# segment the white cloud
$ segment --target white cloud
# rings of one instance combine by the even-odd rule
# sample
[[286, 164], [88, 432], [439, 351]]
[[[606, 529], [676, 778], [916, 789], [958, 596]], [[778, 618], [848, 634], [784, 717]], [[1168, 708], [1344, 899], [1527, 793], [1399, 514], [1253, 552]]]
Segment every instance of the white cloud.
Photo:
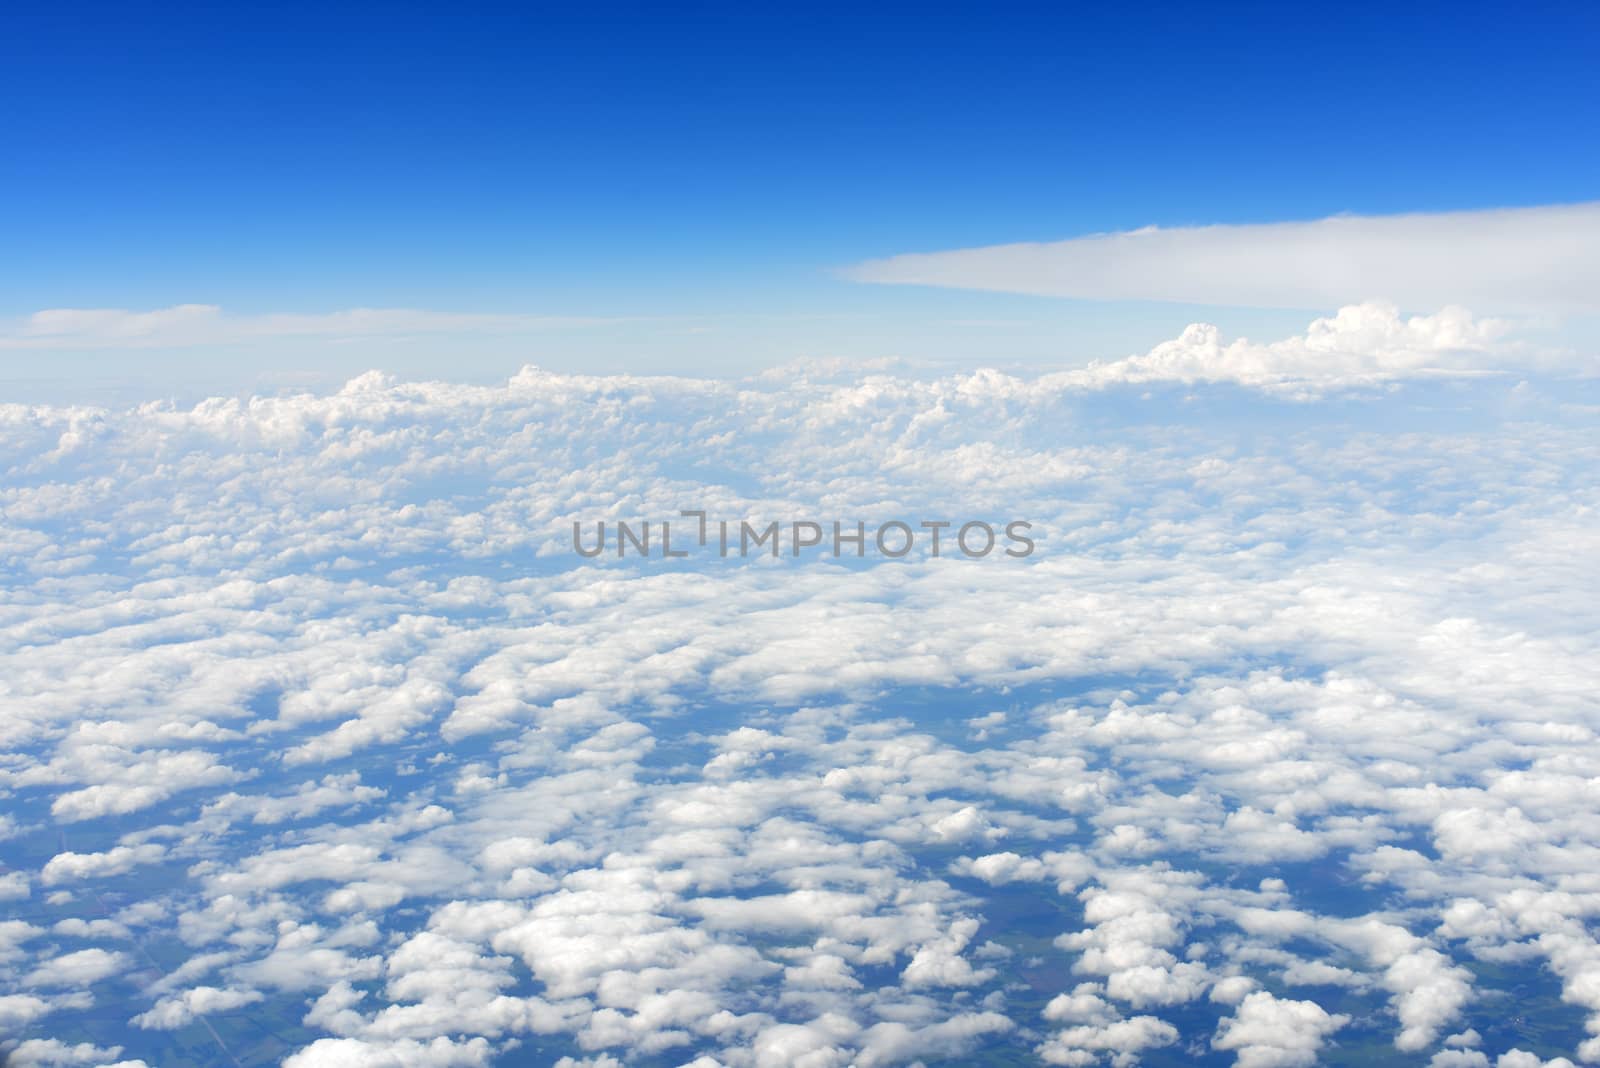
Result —
[[68, 1044], [54, 1039], [32, 1039], [21, 1042], [9, 1051], [4, 1062], [7, 1068], [62, 1068], [79, 1065], [105, 1066], [115, 1061], [123, 1047], [102, 1048], [89, 1043]]
[[319, 782], [304, 781], [292, 794], [277, 796], [248, 796], [231, 793], [206, 806], [205, 815], [248, 813], [253, 823], [276, 824], [291, 820], [309, 818], [329, 809], [349, 809], [385, 796], [385, 791], [379, 788], [362, 785], [358, 771], [342, 775], [327, 775]]
[[55, 956], [46, 960], [33, 969], [23, 980], [29, 987], [64, 987], [81, 988], [108, 978], [125, 970], [131, 962], [129, 955], [119, 952], [109, 952], [97, 947]]
[[263, 996], [257, 991], [199, 986], [162, 999], [149, 1010], [132, 1018], [131, 1023], [140, 1028], [159, 1030], [174, 1030], [187, 1026], [200, 1016], [230, 1011], [262, 1000]]
[[[0, 676], [5, 682], [0, 788], [30, 828], [60, 813], [116, 816], [25, 877], [63, 886], [160, 862], [159, 886], [101, 919], [91, 888], [43, 903], [47, 925], [0, 921], [0, 981], [42, 981], [0, 1008], [25, 1039], [74, 1011], [72, 987], [45, 984], [63, 941], [135, 938], [173, 948], [162, 978], [97, 987], [95, 1019], [163, 1021], [256, 992], [306, 1008], [300, 1064], [473, 1062], [551, 1037], [600, 1062], [704, 1053], [724, 1065], [885, 1063], [988, 1043], [1066, 1064], [1126, 1062], [1162, 1045], [1199, 1043], [1219, 1016], [1242, 1053], [1303, 1059], [1320, 1018], [1302, 1009], [1236, 1011], [1258, 990], [1339, 985], [1340, 1008], [1423, 1059], [1443, 1034], [1479, 1021], [1504, 972], [1467, 963], [1549, 968], [1576, 1012], [1600, 1018], [1594, 807], [1600, 775], [1594, 435], [1538, 406], [1455, 414], [1441, 430], [1415, 408], [1468, 396], [1521, 405], [1512, 381], [1428, 383], [1335, 406], [1284, 406], [1205, 384], [1249, 378], [1245, 357], [1205, 357], [1226, 372], [1173, 390], [1105, 398], [1088, 379], [966, 373], [926, 379], [881, 374], [738, 383], [524, 374], [493, 388], [363, 377], [341, 392], [111, 410], [0, 407], [0, 558], [16, 576], [0, 614]], [[688, 496], [743, 514], [1021, 513], [1039, 519], [1045, 552], [1026, 564], [950, 561], [576, 564], [560, 543], [571, 514], [672, 515]], [[1381, 314], [1326, 326], [1352, 354], [1445, 350], [1481, 323]], [[116, 1027], [83, 1034], [157, 1061], [162, 1035]], [[1020, 945], [1005, 919], [1020, 899], [1041, 918]], [[1298, 864], [1352, 876], [1327, 916], [1326, 881]], [[1304, 337], [1276, 365], [1318, 374]]]
[[924, 1055], [961, 1056], [986, 1038], [1012, 1030], [1015, 1025], [1009, 1018], [994, 1012], [956, 1014], [948, 1019], [918, 1027], [892, 1020], [875, 1024], [860, 1037], [860, 1051], [853, 1062], [862, 1068], [902, 1063]]
[[1025, 858], [1014, 852], [1006, 851], [973, 858], [963, 857], [952, 863], [951, 868], [953, 872], [978, 878], [993, 887], [1012, 882], [1042, 880], [1048, 876], [1049, 871], [1044, 862], [1036, 858]]
[[1558, 1057], [1546, 1060], [1533, 1053], [1518, 1049], [1514, 1049], [1500, 1055], [1495, 1062], [1495, 1068], [1575, 1068], [1572, 1061], [1564, 1057]]
[[277, 339], [339, 340], [361, 338], [400, 338], [422, 334], [453, 335], [483, 334], [514, 335], [590, 325], [608, 320], [517, 314], [468, 314], [401, 308], [356, 308], [316, 314], [229, 314], [217, 305], [184, 304], [145, 311], [60, 308], [37, 311], [0, 334], [0, 350], [179, 348], [206, 345], [229, 345]]
[[0, 996], [0, 1029], [9, 1034], [14, 1034], [50, 1012], [52, 1007], [47, 1001], [36, 996], [30, 995], [7, 994]]
[[1317, 1063], [1317, 1054], [1327, 1036], [1350, 1022], [1348, 1016], [1330, 1014], [1312, 1001], [1279, 999], [1267, 991], [1257, 991], [1245, 997], [1233, 1016], [1223, 1021], [1213, 1040], [1215, 1048], [1235, 1051], [1238, 1068], [1306, 1068]]
[[935, 987], [962, 987], [980, 985], [996, 975], [995, 969], [975, 969], [961, 953], [978, 929], [980, 921], [967, 917], [952, 924], [948, 936], [928, 942], [919, 947], [901, 974], [902, 981], [908, 988]]
[[1059, 1031], [1037, 1049], [1040, 1058], [1047, 1064], [1081, 1066], [1101, 1063], [1101, 1054], [1109, 1056], [1113, 1065], [1134, 1064], [1142, 1051], [1174, 1045], [1179, 1039], [1179, 1032], [1173, 1025], [1154, 1016], [1140, 1015], [1125, 1019], [1072, 1026]]
[[1263, 344], [1240, 338], [1225, 343], [1219, 330], [1210, 324], [1192, 324], [1177, 338], [1157, 345], [1147, 353], [1107, 363], [1093, 363], [1084, 369], [1043, 376], [1040, 386], [1061, 389], [1100, 389], [1116, 386], [1170, 383], [1192, 384], [1228, 382], [1306, 398], [1330, 389], [1368, 387], [1403, 379], [1480, 374], [1513, 368], [1522, 361], [1518, 354], [1499, 342], [1507, 326], [1494, 320], [1476, 320], [1462, 308], [1447, 308], [1436, 315], [1403, 318], [1392, 305], [1368, 303], [1343, 307], [1335, 315], [1313, 321], [1305, 334]]
[[494, 1048], [480, 1036], [459, 1043], [442, 1036], [425, 1042], [407, 1039], [391, 1042], [371, 1042], [352, 1039], [320, 1039], [284, 1060], [284, 1068], [480, 1068], [491, 1063]]
[[1413, 309], [1463, 304], [1495, 312], [1600, 312], [1600, 202], [1573, 205], [1391, 216], [1337, 216], [1316, 221], [1144, 229], [1045, 243], [1028, 243], [896, 256], [852, 266], [845, 276], [863, 282], [927, 285], [1106, 300], [1128, 299], [1261, 307], [1317, 308], [1379, 298]]
[[123, 874], [142, 864], [152, 863], [161, 859], [165, 852], [165, 847], [158, 843], [149, 843], [137, 846], [117, 846], [104, 852], [83, 854], [68, 851], [57, 854], [46, 864], [41, 873], [41, 883], [47, 887], [69, 881], [112, 876]]

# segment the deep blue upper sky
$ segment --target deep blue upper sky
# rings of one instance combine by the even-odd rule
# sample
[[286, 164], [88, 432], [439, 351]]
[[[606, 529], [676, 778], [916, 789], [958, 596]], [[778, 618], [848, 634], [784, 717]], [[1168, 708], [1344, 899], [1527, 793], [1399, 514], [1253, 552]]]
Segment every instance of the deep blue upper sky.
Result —
[[0, 316], [49, 307], [157, 307], [186, 301], [225, 304], [231, 311], [312, 310], [369, 305], [586, 314], [722, 313], [755, 307], [792, 313], [860, 308], [899, 298], [838, 283], [829, 268], [892, 253], [1166, 225], [1593, 200], [1600, 168], [1596, 56], [1600, 16], [1592, 5], [1310, 12], [1297, 5], [1155, 6], [1112, 12], [1016, 7], [881, 10], [871, 15], [798, 7], [783, 15], [701, 5], [679, 12], [616, 5], [485, 8], [470, 16], [406, 5], [276, 7], [120, 5], [14, 6], [0, 33], [0, 109], [6, 160], [0, 171]]

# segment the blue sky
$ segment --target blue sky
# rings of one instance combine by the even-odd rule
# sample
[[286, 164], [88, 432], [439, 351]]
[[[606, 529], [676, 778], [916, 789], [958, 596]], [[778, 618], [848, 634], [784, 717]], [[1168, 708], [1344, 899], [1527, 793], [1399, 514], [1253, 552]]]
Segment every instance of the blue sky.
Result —
[[[1600, 231], [1592, 15], [1534, 8], [1286, 17], [1284, 8], [1084, 14], [668, 15], [610, 7], [600, 16], [261, 8], [249, 15], [162, 6], [0, 19], [0, 1061], [6, 1068], [239, 1066], [461, 1068], [887, 1068], [925, 1063], [1558, 1068], [1600, 1063], [1600, 432]], [[971, 526], [1022, 524], [1036, 552], [971, 556]], [[805, 524], [864, 540], [850, 549], [793, 551]], [[685, 536], [693, 512], [729, 529], [730, 552]], [[618, 522], [653, 546], [621, 553]]]
[[[1040, 8], [757, 14], [705, 6], [681, 13], [618, 6], [582, 16], [563, 9], [480, 9], [473, 17], [362, 6], [187, 10], [84, 6], [11, 14], [0, 40], [0, 115], [11, 157], [0, 175], [0, 319], [52, 308], [156, 309], [195, 302], [246, 314], [379, 307], [629, 319], [530, 343], [534, 353], [587, 352], [612, 365], [660, 369], [705, 362], [722, 371], [801, 354], [957, 356], [966, 359], [1116, 356], [1145, 347], [1197, 317], [1196, 309], [863, 286], [837, 277], [838, 268], [890, 255], [1141, 228], [1569, 203], [1595, 199], [1600, 142], [1585, 134], [1600, 106], [1592, 62], [1600, 16], [1575, 4], [1518, 14], [1444, 7], [1317, 16], [1268, 4], [1215, 11], [1156, 6], [1112, 14]], [[517, 365], [505, 343], [464, 340], [465, 364]], [[1274, 330], [1306, 316], [1233, 309], [1229, 328]], [[933, 325], [947, 317], [1010, 323], [984, 334]], [[236, 357], [253, 366], [295, 361], [277, 349]], [[170, 367], [151, 351], [118, 373]]]

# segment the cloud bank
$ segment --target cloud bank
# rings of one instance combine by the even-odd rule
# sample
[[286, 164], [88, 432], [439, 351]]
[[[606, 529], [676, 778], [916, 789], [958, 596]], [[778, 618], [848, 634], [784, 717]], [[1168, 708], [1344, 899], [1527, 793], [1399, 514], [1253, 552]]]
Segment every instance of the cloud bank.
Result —
[[1374, 299], [1388, 300], [1408, 309], [1460, 304], [1497, 313], [1592, 313], [1600, 310], [1600, 202], [1570, 205], [1395, 216], [1339, 216], [1306, 222], [1140, 229], [1046, 243], [1025, 243], [895, 256], [848, 267], [845, 277], [861, 282], [934, 286], [1101, 300], [1143, 300], [1258, 307], [1321, 308]]
[[[1422, 375], [1393, 353], [1471, 351], [1485, 367], [1509, 358], [1478, 320], [1357, 308], [1265, 350], [1196, 344], [1094, 381], [970, 371], [930, 379], [806, 364], [745, 381], [552, 374], [532, 367], [489, 387], [361, 375], [338, 391], [107, 408], [0, 405], [0, 789], [5, 918], [0, 920], [0, 1055], [20, 1063], [220, 1063], [848, 1068], [978, 1059], [1083, 1066], [1180, 1059], [1221, 1066], [1309, 1065], [1345, 1052], [1368, 1063], [1539, 1064], [1557, 1051], [1600, 1062], [1600, 740], [1599, 451], [1582, 381]], [[573, 518], [670, 516], [696, 505], [739, 517], [1024, 514], [1037, 523], [1041, 551], [1025, 560], [576, 559], [566, 542]], [[1310, 375], [1324, 335], [1360, 367], [1387, 366], [1403, 386], [1293, 402], [1244, 384], [1248, 357]]]
[[[1435, 314], [1404, 317], [1392, 303], [1373, 301], [1342, 307], [1333, 315], [1312, 321], [1304, 334], [1265, 343], [1243, 338], [1227, 340], [1214, 324], [1193, 323], [1179, 336], [1137, 355], [1039, 377], [1038, 388], [1050, 391], [1092, 391], [1137, 384], [1231, 383], [1280, 394], [1307, 397], [1337, 390], [1375, 386], [1406, 379], [1525, 370], [1595, 372], [1598, 362], [1567, 351], [1535, 350], [1517, 340], [1509, 321], [1477, 317], [1463, 307], [1447, 306]], [[275, 338], [333, 341], [360, 338], [398, 338], [412, 335], [511, 334], [589, 325], [599, 321], [506, 315], [466, 315], [402, 309], [357, 309], [320, 315], [230, 316], [216, 306], [192, 304], [145, 312], [59, 309], [37, 312], [9, 335], [0, 335], [0, 349], [133, 349], [235, 344]]]
[[[1225, 342], [1217, 327], [1202, 322], [1189, 325], [1179, 337], [1156, 345], [1148, 353], [1041, 377], [1041, 387], [1093, 390], [1144, 384], [1230, 383], [1303, 399], [1331, 391], [1377, 386], [1408, 379], [1476, 375], [1526, 368], [1530, 355], [1509, 343], [1507, 322], [1475, 318], [1463, 308], [1450, 307], [1433, 316], [1402, 317], [1393, 305], [1371, 302], [1343, 307], [1335, 315], [1312, 321], [1305, 333], [1265, 344], [1242, 338]], [[1592, 369], [1582, 362], [1568, 365], [1568, 370]], [[1555, 363], [1551, 357], [1533, 356], [1536, 362]]]

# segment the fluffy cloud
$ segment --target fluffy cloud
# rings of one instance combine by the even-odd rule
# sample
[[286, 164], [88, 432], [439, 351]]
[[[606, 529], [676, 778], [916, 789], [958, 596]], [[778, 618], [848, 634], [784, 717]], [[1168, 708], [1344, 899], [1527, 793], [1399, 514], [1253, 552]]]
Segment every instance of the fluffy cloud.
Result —
[[1145, 354], [1047, 377], [1046, 383], [1061, 388], [1170, 383], [1234, 383], [1304, 397], [1333, 388], [1372, 386], [1407, 378], [1478, 373], [1515, 365], [1515, 358], [1496, 345], [1506, 326], [1493, 320], [1476, 320], [1462, 308], [1452, 307], [1431, 316], [1402, 317], [1392, 305], [1368, 303], [1342, 307], [1336, 315], [1314, 321], [1305, 335], [1263, 344], [1240, 339], [1224, 343], [1218, 328], [1202, 322], [1189, 326], [1179, 338], [1160, 344]]
[[[1484, 1006], [1543, 967], [1562, 988], [1574, 1056], [1596, 1054], [1576, 1015], [1600, 1019], [1593, 809], [1600, 772], [1594, 558], [1597, 452], [1579, 382], [1419, 375], [1470, 342], [1489, 363], [1493, 330], [1453, 313], [1416, 320], [1357, 307], [1264, 355], [1248, 346], [1068, 377], [839, 375], [814, 369], [739, 383], [550, 375], [530, 368], [495, 388], [362, 377], [337, 393], [108, 410], [0, 407], [0, 557], [17, 578], [0, 614], [7, 884], [27, 888], [25, 920], [0, 922], [0, 1024], [20, 1042], [48, 1040], [46, 1023], [152, 1063], [172, 1063], [183, 1026], [235, 1012], [280, 1022], [299, 1044], [262, 1054], [293, 1064], [480, 1064], [499, 1057], [728, 1065], [909, 1063], [986, 1047], [1060, 1064], [1118, 1063], [1211, 1041], [1249, 1063], [1303, 1063], [1336, 1038], [1407, 1055], [1506, 1056]], [[692, 503], [735, 517], [1029, 516], [1042, 540], [1033, 559], [576, 559], [567, 548], [573, 518], [670, 518]], [[1408, 386], [1329, 398], [1330, 383], [1386, 380]], [[1450, 1035], [1476, 1023], [1490, 1037], [1469, 1048]]]
[[491, 1063], [492, 1048], [482, 1037], [459, 1043], [440, 1037], [427, 1042], [408, 1040], [387, 1044], [374, 1044], [351, 1039], [321, 1039], [284, 1061], [285, 1068], [457, 1068], [461, 1066], [484, 1066]]
[[1317, 1054], [1327, 1036], [1350, 1022], [1348, 1016], [1329, 1014], [1314, 1002], [1280, 999], [1265, 991], [1257, 991], [1244, 998], [1233, 1016], [1222, 1022], [1213, 1041], [1215, 1048], [1235, 1051], [1239, 1068], [1303, 1068], [1317, 1063]]
[[107, 1065], [116, 1060], [121, 1051], [121, 1047], [102, 1048], [90, 1043], [68, 1044], [55, 1039], [30, 1039], [17, 1044], [8, 1051], [6, 1062], [8, 1068], [63, 1068], [74, 1065], [95, 1066]]
[[1109, 1022], [1079, 1025], [1062, 1029], [1036, 1051], [1043, 1063], [1057, 1065], [1089, 1065], [1102, 1063], [1102, 1056], [1109, 1057], [1113, 1064], [1137, 1063], [1138, 1055], [1147, 1050], [1171, 1046], [1179, 1040], [1179, 1032], [1174, 1026], [1153, 1016], [1143, 1015]]
[[260, 992], [202, 986], [183, 991], [180, 995], [162, 999], [151, 1009], [134, 1017], [130, 1022], [141, 1028], [160, 1030], [173, 1030], [187, 1026], [198, 1017], [232, 1010], [263, 1000]]
[[51, 1012], [51, 1005], [44, 999], [31, 995], [6, 994], [0, 996], [0, 1025], [9, 1033], [14, 1034]]
[[32, 895], [30, 878], [28, 872], [18, 871], [0, 875], [0, 901], [25, 899]]
[[56, 956], [43, 961], [25, 977], [24, 982], [30, 987], [85, 987], [115, 975], [124, 970], [130, 962], [127, 954], [96, 948], [90, 948]]
[[101, 853], [80, 854], [68, 851], [57, 854], [48, 861], [42, 870], [40, 880], [44, 886], [53, 886], [65, 882], [124, 874], [139, 865], [155, 862], [164, 855], [165, 847], [158, 843], [147, 843], [137, 846], [118, 846]]

